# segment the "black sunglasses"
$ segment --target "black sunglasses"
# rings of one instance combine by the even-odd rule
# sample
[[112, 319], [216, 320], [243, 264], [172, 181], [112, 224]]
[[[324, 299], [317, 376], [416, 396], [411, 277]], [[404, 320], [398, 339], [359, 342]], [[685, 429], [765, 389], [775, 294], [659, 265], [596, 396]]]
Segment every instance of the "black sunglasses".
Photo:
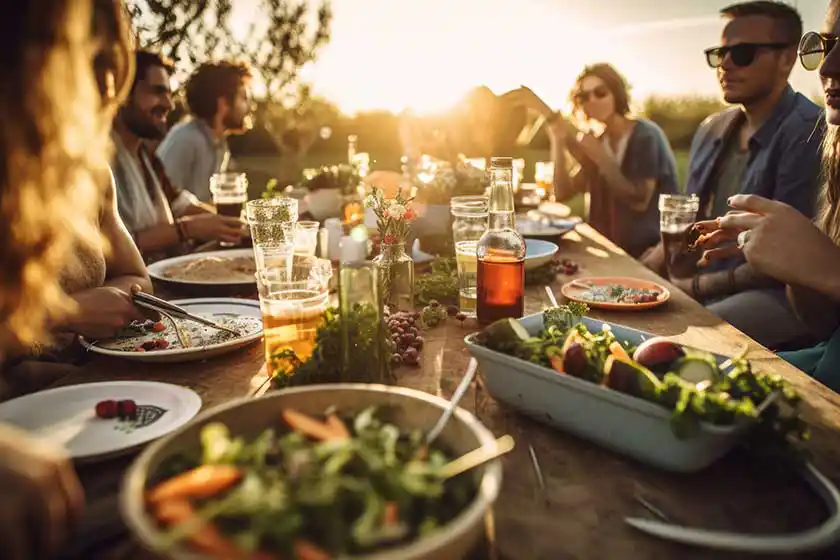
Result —
[[802, 38], [799, 45], [798, 52], [801, 64], [806, 70], [813, 71], [818, 69], [835, 46], [840, 38], [831, 34], [824, 34], [816, 32], [808, 32]]
[[712, 68], [719, 68], [723, 63], [727, 55], [730, 55], [733, 63], [739, 67], [747, 67], [753, 62], [757, 54], [760, 49], [770, 49], [779, 50], [791, 47], [792, 45], [788, 43], [741, 43], [734, 45], [709, 48], [704, 51], [708, 65]]
[[581, 90], [575, 94], [575, 100], [580, 104], [586, 103], [593, 97], [600, 100], [608, 96], [609, 95], [609, 91], [607, 87], [600, 84], [591, 90]]

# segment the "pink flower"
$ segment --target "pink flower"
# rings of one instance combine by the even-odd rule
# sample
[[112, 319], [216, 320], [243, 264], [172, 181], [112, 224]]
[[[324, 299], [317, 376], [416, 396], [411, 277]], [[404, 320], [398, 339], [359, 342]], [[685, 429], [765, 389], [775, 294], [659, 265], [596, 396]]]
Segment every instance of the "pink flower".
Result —
[[405, 212], [403, 216], [406, 221], [411, 221], [415, 219], [416, 217], [416, 213], [414, 210], [410, 208], [406, 208]]
[[397, 242], [397, 237], [391, 234], [386, 234], [383, 239], [383, 242], [387, 244], [393, 244]]

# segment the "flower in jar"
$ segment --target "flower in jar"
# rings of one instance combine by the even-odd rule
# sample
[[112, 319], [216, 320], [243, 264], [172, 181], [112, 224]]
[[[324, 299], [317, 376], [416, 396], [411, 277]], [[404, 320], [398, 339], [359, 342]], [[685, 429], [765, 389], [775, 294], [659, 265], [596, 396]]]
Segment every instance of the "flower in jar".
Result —
[[382, 239], [382, 241], [386, 244], [393, 244], [397, 243], [397, 237], [394, 235], [390, 234], [386, 234]]
[[398, 220], [403, 218], [406, 210], [404, 206], [398, 202], [394, 201], [391, 201], [386, 211], [386, 216], [390, 218]]
[[365, 197], [364, 202], [364, 206], [367, 208], [373, 208], [377, 206], [377, 199], [374, 194], [370, 194]]
[[403, 217], [406, 221], [411, 221], [415, 219], [416, 217], [416, 212], [411, 208], [406, 207]]

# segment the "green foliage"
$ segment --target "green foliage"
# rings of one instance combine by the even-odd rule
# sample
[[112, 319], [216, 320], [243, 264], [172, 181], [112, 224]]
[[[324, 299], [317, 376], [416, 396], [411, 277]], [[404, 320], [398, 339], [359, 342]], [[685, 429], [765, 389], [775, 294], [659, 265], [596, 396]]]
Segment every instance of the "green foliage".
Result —
[[308, 174], [305, 172], [301, 186], [313, 191], [324, 189], [335, 189], [340, 190], [343, 195], [353, 195], [358, 193], [357, 189], [361, 181], [361, 177], [356, 166], [348, 164], [338, 164], [340, 165], [324, 166]]
[[160, 50], [176, 62], [179, 79], [189, 75], [198, 64], [210, 59], [234, 59], [248, 61], [265, 84], [269, 97], [277, 97], [287, 85], [295, 81], [300, 68], [313, 60], [329, 39], [332, 16], [330, 3], [326, 0], [317, 7], [313, 18], [312, 9], [307, 2], [280, 0], [255, 0], [251, 8], [251, 18], [247, 20], [248, 26], [244, 33], [235, 33], [232, 25], [234, 0], [218, 0], [214, 2], [203, 0], [128, 0], [127, 5], [140, 46]]
[[690, 148], [691, 142], [698, 127], [708, 116], [725, 108], [725, 104], [718, 99], [713, 97], [686, 96], [680, 97], [668, 97], [652, 96], [645, 100], [642, 107], [641, 114], [661, 127], [675, 150], [682, 150]]
[[429, 305], [433, 300], [447, 305], [458, 305], [458, 284], [456, 263], [454, 258], [444, 258], [440, 257], [432, 261], [430, 273], [416, 275], [415, 283], [415, 299], [419, 305]]

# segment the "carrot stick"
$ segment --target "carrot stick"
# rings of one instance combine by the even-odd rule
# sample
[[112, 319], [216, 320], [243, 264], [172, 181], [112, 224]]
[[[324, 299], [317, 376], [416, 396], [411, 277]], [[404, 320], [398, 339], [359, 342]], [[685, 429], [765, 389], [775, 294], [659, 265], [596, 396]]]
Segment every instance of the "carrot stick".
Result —
[[564, 369], [564, 365], [562, 357], [558, 356], [549, 356], [549, 361], [552, 367], [556, 372], [561, 373], [565, 373]]
[[241, 472], [236, 467], [228, 465], [203, 465], [169, 479], [159, 484], [148, 493], [147, 499], [152, 505], [175, 499], [198, 498], [208, 498], [228, 488], [241, 479]]
[[332, 413], [327, 416], [326, 423], [332, 430], [334, 432], [339, 435], [343, 438], [349, 438], [350, 434], [348, 429], [345, 424], [335, 413]]
[[301, 432], [306, 435], [315, 439], [325, 441], [336, 438], [343, 437], [338, 434], [329, 426], [304, 414], [291, 409], [285, 409], [282, 413], [283, 419], [294, 429]]
[[[186, 540], [199, 549], [210, 554], [218, 560], [235, 560], [247, 555], [227, 539], [223, 535], [213, 523], [206, 521], [198, 524], [196, 529], [187, 536]], [[197, 513], [187, 500], [177, 498], [160, 503], [155, 511], [158, 520], [170, 526], [174, 526], [197, 522]]]
[[293, 547], [295, 556], [297, 560], [330, 560], [331, 556], [325, 551], [309, 541], [302, 539], [294, 540]]
[[609, 349], [612, 355], [614, 355], [618, 359], [628, 362], [632, 362], [632, 359], [626, 351], [619, 342], [615, 341], [610, 344]]
[[390, 502], [386, 502], [384, 509], [384, 525], [393, 525], [399, 522], [399, 511], [397, 503], [392, 501], [388, 501]]

